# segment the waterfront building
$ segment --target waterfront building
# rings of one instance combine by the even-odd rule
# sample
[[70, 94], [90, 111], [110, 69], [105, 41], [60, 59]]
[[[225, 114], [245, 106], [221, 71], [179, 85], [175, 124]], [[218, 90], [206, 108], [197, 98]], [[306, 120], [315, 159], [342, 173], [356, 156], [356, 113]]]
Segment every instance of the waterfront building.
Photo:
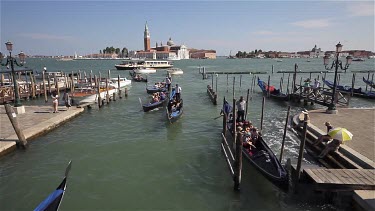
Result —
[[325, 54], [324, 53], [321, 49], [322, 48], [317, 48], [317, 45], [314, 46], [314, 47], [309, 53], [310, 58], [319, 58], [324, 57]]
[[199, 59], [216, 59], [216, 51], [214, 50], [200, 50], [194, 49], [192, 50], [191, 48], [190, 53], [190, 58]]

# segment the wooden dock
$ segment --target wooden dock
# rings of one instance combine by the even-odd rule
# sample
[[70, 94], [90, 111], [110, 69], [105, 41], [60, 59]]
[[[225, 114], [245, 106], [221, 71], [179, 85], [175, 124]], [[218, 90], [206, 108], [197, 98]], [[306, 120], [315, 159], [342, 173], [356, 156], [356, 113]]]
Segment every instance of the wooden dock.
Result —
[[305, 173], [307, 177], [311, 179], [314, 185], [316, 190], [344, 191], [353, 190], [375, 190], [375, 169], [324, 169], [304, 169], [304, 173]]

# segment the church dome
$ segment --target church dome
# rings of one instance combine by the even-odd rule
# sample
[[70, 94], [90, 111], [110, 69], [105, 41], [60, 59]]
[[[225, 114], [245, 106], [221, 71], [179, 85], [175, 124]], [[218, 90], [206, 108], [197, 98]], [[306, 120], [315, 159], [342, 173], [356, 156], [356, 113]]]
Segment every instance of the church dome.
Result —
[[170, 46], [174, 46], [175, 45], [173, 41], [172, 41], [170, 37], [168, 41], [167, 40], [167, 45]]

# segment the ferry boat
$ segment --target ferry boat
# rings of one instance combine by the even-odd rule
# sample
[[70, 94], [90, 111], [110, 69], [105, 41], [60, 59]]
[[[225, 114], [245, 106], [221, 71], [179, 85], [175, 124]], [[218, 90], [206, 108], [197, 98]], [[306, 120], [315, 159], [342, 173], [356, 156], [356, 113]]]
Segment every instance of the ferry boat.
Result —
[[124, 60], [121, 64], [115, 65], [116, 69], [119, 70], [132, 70], [138, 68], [160, 68], [164, 69], [168, 68], [173, 67], [173, 63], [171, 61], [163, 60]]

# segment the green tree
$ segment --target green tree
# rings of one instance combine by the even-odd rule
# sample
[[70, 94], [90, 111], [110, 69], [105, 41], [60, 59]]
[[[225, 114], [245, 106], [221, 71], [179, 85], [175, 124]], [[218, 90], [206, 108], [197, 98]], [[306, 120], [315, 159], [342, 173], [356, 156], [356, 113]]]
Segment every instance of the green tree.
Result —
[[99, 54], [102, 54], [102, 50], [100, 50]]
[[123, 58], [124, 57], [128, 57], [128, 49], [125, 47], [124, 47], [121, 52]]
[[257, 48], [256, 50], [255, 48], [255, 54], [259, 53], [258, 52]]
[[121, 52], [120, 48], [116, 48], [115, 51], [116, 54], [120, 54], [120, 50]]

